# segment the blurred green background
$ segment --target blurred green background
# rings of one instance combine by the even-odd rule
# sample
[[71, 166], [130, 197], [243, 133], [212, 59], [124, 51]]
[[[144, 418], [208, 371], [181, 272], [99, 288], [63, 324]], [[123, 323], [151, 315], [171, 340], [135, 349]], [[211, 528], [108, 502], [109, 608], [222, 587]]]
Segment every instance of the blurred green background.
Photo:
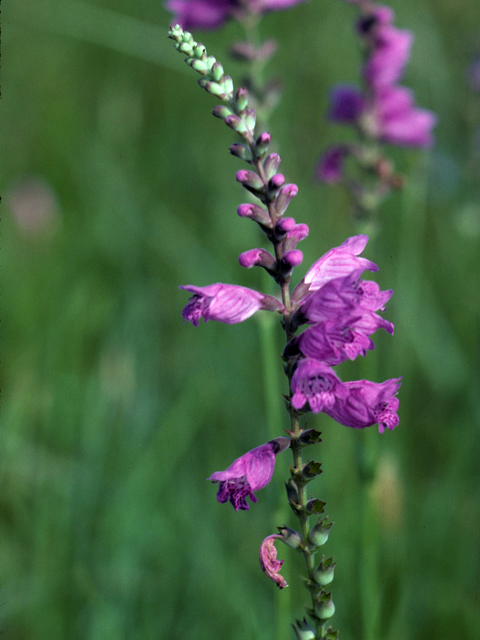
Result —
[[[196, 86], [196, 76], [165, 36], [170, 17], [159, 1], [94, 0], [90, 2], [14, 0], [3, 10], [2, 235], [2, 382], [0, 452], [0, 633], [8, 640], [189, 639], [270, 640], [294, 637], [287, 623], [302, 616], [306, 593], [300, 583], [301, 559], [285, 546], [278, 550], [291, 586], [279, 593], [259, 570], [259, 543], [283, 522], [296, 526], [283, 504], [289, 457], [279, 457], [274, 479], [250, 511], [239, 513], [215, 501], [215, 488], [204, 480], [215, 470], [225, 469], [237, 456], [273, 437], [267, 416], [259, 321], [256, 317], [235, 327], [213, 323], [184, 327], [180, 313], [188, 297], [177, 286], [223, 281], [266, 289], [263, 274], [238, 267], [237, 254], [261, 242], [257, 228], [234, 213], [246, 197], [233, 177], [241, 162], [227, 154], [233, 133], [209, 114], [215, 101]], [[379, 335], [366, 361], [343, 368], [345, 380], [363, 376], [370, 365], [378, 381], [403, 375], [399, 428], [380, 437], [375, 428], [360, 434], [318, 415], [307, 422], [323, 431], [323, 441], [315, 453], [325, 469], [314, 488], [335, 524], [325, 552], [338, 561], [333, 589], [337, 610], [333, 622], [344, 640], [423, 640], [480, 637], [480, 467], [479, 382], [480, 98], [467, 84], [467, 67], [480, 49], [480, 5], [477, 0], [394, 0], [398, 27], [414, 29], [416, 39], [404, 83], [414, 88], [418, 104], [438, 113], [437, 144], [432, 153], [390, 149], [398, 169], [409, 176], [408, 188], [387, 199], [381, 210], [382, 231], [363, 254], [379, 263], [378, 283], [395, 291], [385, 316], [395, 323], [395, 336]], [[316, 159], [327, 144], [352, 135], [325, 122], [326, 98], [332, 83], [356, 81], [359, 58], [352, 25], [356, 11], [342, 0], [312, 1], [264, 18], [261, 35], [279, 39], [280, 47], [267, 72], [282, 77], [285, 96], [269, 123], [285, 176], [301, 189], [288, 213], [311, 228], [304, 245], [305, 267], [353, 233], [348, 200], [339, 188], [319, 186], [312, 179]], [[371, 494], [379, 525], [369, 579], [375, 607], [380, 606], [377, 638], [367, 638], [361, 625], [364, 571], [361, 548], [361, 490], [355, 467], [355, 450], [359, 440], [378, 449], [379, 469]], [[195, 33], [239, 83], [243, 66], [228, 60], [228, 44], [243, 36], [240, 27], [231, 23], [219, 32]], [[288, 423], [282, 414], [274, 433], [281, 436]]]

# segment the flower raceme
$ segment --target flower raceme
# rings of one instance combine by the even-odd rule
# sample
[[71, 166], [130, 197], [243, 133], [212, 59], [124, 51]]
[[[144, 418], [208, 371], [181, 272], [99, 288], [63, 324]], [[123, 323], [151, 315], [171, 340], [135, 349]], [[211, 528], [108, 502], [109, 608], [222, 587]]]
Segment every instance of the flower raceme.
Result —
[[290, 439], [285, 437], [279, 437], [248, 452], [233, 462], [225, 471], [215, 472], [207, 479], [215, 483], [219, 483], [217, 498], [218, 502], [223, 503], [230, 501], [236, 511], [243, 510], [249, 510], [249, 506], [246, 500], [248, 496], [252, 502], [256, 503], [257, 501], [254, 491], [264, 488], [270, 481], [274, 471], [276, 455], [290, 446]]

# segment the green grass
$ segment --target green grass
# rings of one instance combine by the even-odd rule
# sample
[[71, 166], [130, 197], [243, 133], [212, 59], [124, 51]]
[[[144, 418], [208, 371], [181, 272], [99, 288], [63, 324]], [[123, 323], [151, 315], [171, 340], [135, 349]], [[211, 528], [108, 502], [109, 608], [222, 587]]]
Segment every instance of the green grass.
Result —
[[[234, 212], [245, 196], [233, 177], [240, 164], [226, 152], [232, 133], [209, 113], [215, 102], [196, 86], [195, 78], [165, 36], [169, 17], [158, 2], [55, 2], [19, 0], [4, 9], [2, 228], [2, 385], [0, 445], [0, 633], [15, 640], [189, 639], [274, 640], [276, 611], [287, 606], [286, 620], [303, 617], [304, 592], [300, 583], [301, 559], [285, 547], [280, 550], [291, 585], [284, 601], [260, 571], [257, 552], [262, 539], [276, 530], [289, 459], [279, 458], [273, 483], [259, 494], [259, 503], [243, 514], [218, 504], [207, 476], [271, 437], [261, 362], [261, 327], [255, 318], [235, 327], [219, 325], [184, 326], [180, 313], [187, 297], [177, 286], [222, 281], [262, 287], [262, 274], [239, 269], [236, 255], [260, 242], [257, 230]], [[403, 375], [399, 428], [382, 436], [371, 429], [363, 438], [379, 445], [380, 476], [373, 493], [377, 506], [381, 640], [430, 640], [444, 637], [476, 640], [480, 634], [479, 300], [480, 164], [473, 137], [480, 124], [480, 96], [470, 93], [465, 81], [468, 62], [479, 51], [480, 9], [477, 0], [464, 0], [458, 8], [446, 0], [396, 0], [397, 25], [415, 30], [416, 40], [405, 83], [414, 88], [419, 104], [438, 112], [437, 147], [429, 154], [392, 149], [398, 169], [409, 177], [408, 188], [386, 200], [381, 212], [382, 232], [364, 254], [379, 263], [378, 283], [395, 291], [386, 316], [395, 323], [395, 336], [378, 335], [374, 366], [379, 380]], [[288, 13], [267, 15], [262, 33], [281, 42], [268, 72], [283, 76], [284, 98], [272, 119], [270, 131], [282, 157], [282, 172], [301, 189], [288, 212], [311, 228], [303, 247], [306, 265], [354, 233], [345, 196], [339, 190], [312, 184], [315, 160], [326, 145], [350, 134], [325, 122], [326, 95], [333, 82], [355, 81], [358, 59], [351, 28], [354, 10], [341, 0], [303, 3]], [[315, 489], [335, 523], [326, 551], [338, 561], [333, 589], [337, 610], [333, 622], [345, 640], [360, 640], [359, 558], [361, 489], [354, 470], [356, 433], [320, 416], [307, 420], [324, 432], [317, 454], [325, 469]], [[197, 34], [238, 83], [242, 65], [228, 62], [227, 47], [241, 32], [231, 23], [223, 31]], [[37, 230], [24, 230], [18, 216], [43, 204], [46, 222]], [[360, 374], [356, 364], [345, 370], [352, 378]]]

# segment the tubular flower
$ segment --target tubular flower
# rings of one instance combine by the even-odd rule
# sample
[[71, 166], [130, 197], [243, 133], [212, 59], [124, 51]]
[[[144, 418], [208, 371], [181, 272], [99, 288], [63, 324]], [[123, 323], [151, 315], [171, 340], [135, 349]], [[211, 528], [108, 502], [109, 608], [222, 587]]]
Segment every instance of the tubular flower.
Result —
[[337, 396], [343, 398], [347, 396], [348, 392], [341, 381], [330, 367], [314, 359], [307, 358], [300, 361], [293, 375], [292, 382], [292, 389], [293, 393], [291, 401], [294, 408], [298, 410], [304, 408], [308, 402], [310, 410], [317, 413], [334, 407]]
[[194, 326], [198, 326], [200, 318], [204, 318], [206, 323], [210, 319], [229, 324], [234, 324], [244, 321], [260, 309], [273, 310], [279, 311], [283, 309], [282, 303], [275, 298], [241, 286], [218, 283], [203, 287], [199, 287], [191, 285], [180, 286], [179, 288], [194, 293], [181, 313], [185, 321], [190, 321]]
[[215, 472], [207, 479], [215, 483], [219, 483], [217, 498], [218, 502], [223, 503], [230, 501], [236, 511], [243, 510], [249, 510], [249, 506], [246, 500], [248, 496], [252, 502], [256, 503], [257, 501], [254, 491], [264, 488], [271, 480], [274, 470], [276, 455], [290, 446], [290, 438], [279, 437], [248, 452], [236, 460], [225, 471]]
[[382, 383], [377, 383], [366, 380], [362, 380], [343, 383], [348, 392], [346, 396], [342, 397], [336, 396], [334, 406], [325, 408], [325, 412], [335, 420], [346, 426], [357, 428], [364, 428], [378, 423], [380, 433], [384, 433], [385, 427], [392, 431], [399, 423], [397, 412], [400, 402], [395, 395], [398, 391], [401, 384], [401, 378], [387, 380]]

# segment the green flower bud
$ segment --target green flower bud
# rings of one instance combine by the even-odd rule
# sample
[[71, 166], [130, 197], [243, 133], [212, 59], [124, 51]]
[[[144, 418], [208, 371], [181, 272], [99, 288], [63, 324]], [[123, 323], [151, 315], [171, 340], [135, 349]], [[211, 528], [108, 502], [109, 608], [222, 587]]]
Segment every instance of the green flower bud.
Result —
[[189, 55], [187, 56], [192, 56], [194, 52], [192, 47], [189, 43], [185, 42], [180, 42], [182, 43], [177, 43], [175, 46], [176, 49], [182, 53]]
[[223, 67], [220, 62], [215, 62], [212, 66], [211, 71], [211, 75], [214, 81], [218, 83], [222, 84], [224, 79], [223, 76], [224, 72]]
[[233, 115], [233, 110], [229, 107], [225, 105], [221, 105], [214, 107], [212, 110], [212, 114], [216, 117], [223, 119], [225, 119], [230, 116]]
[[248, 106], [249, 94], [246, 88], [241, 87], [236, 91], [235, 98], [235, 104], [238, 112], [243, 111]]
[[229, 99], [233, 98], [232, 97], [233, 92], [234, 88], [233, 82], [231, 77], [225, 74], [224, 78], [223, 85], [225, 93], [229, 96]]
[[203, 60], [203, 57], [206, 52], [205, 46], [203, 44], [199, 43], [197, 43], [197, 46], [196, 46], [194, 51], [195, 57], [199, 59], [202, 58]]
[[266, 158], [263, 164], [265, 173], [267, 180], [269, 180], [274, 176], [279, 165], [281, 160], [279, 155], [276, 153], [272, 153]]
[[336, 563], [333, 562], [333, 557], [326, 559], [324, 554], [320, 563], [314, 571], [313, 576], [315, 581], [318, 585], [322, 587], [326, 586], [332, 582], [334, 577], [334, 568]]
[[213, 56], [208, 56], [207, 58], [207, 62], [209, 70], [211, 70], [216, 61], [216, 58]]
[[294, 549], [299, 548], [302, 544], [302, 539], [299, 533], [293, 529], [284, 525], [284, 526], [278, 528], [279, 532], [282, 537], [282, 541], [290, 547]]
[[207, 75], [208, 73], [208, 68], [206, 63], [201, 60], [200, 60], [196, 58], [190, 57], [185, 59], [185, 62], [194, 69], [194, 70], [203, 75]]
[[312, 544], [316, 547], [321, 546], [327, 542], [330, 531], [334, 523], [328, 524], [328, 517], [318, 521], [311, 530], [309, 534], [309, 539]]
[[239, 117], [235, 115], [231, 115], [225, 118], [225, 123], [231, 128], [238, 133], [243, 137], [248, 137], [248, 131], [243, 120]]
[[255, 128], [256, 120], [256, 113], [254, 109], [249, 109], [246, 111], [245, 118], [245, 122], [248, 129], [253, 132]]
[[296, 624], [292, 624], [292, 626], [296, 635], [297, 640], [315, 640], [315, 632], [313, 628], [308, 624], [305, 618], [302, 621], [296, 620]]
[[248, 146], [241, 144], [235, 143], [230, 146], [229, 150], [231, 154], [251, 164], [253, 160], [252, 158], [252, 154]]
[[270, 133], [263, 132], [265, 133], [260, 134], [257, 139], [255, 143], [255, 148], [256, 154], [258, 158], [262, 158], [265, 154], [268, 149], [271, 139]]
[[314, 610], [316, 615], [320, 620], [325, 621], [332, 617], [335, 611], [335, 606], [332, 599], [331, 595], [322, 590], [315, 603]]
[[220, 99], [225, 100], [227, 97], [224, 92], [221, 86], [215, 82], [208, 80], [206, 76], [198, 80], [198, 84], [203, 88], [210, 94], [220, 98]]

